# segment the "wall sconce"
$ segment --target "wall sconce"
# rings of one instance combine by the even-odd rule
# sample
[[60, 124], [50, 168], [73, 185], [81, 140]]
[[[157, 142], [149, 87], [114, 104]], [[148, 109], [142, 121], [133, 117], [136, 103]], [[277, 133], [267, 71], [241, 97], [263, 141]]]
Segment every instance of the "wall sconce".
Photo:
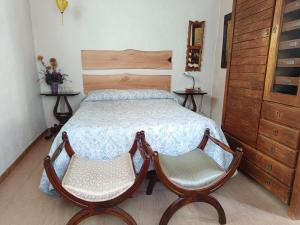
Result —
[[62, 17], [62, 25], [63, 23], [63, 16], [64, 12], [68, 6], [68, 1], [66, 0], [56, 0], [56, 2], [57, 6], [61, 13]]

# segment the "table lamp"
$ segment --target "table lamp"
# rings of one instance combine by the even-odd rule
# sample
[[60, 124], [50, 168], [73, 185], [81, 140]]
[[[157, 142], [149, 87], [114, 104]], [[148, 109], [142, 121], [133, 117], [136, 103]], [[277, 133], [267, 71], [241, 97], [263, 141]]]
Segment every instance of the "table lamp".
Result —
[[184, 72], [184, 75], [193, 79], [193, 84], [192, 88], [187, 88], [184, 90], [188, 93], [194, 92], [195, 88], [195, 79], [193, 75], [187, 72]]

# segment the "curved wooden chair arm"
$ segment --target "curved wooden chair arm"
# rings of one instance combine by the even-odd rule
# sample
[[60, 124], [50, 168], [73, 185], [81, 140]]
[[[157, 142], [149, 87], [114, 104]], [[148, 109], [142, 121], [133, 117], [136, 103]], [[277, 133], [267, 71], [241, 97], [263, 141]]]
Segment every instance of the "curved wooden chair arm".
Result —
[[141, 139], [143, 134], [144, 136], [144, 132], [142, 135], [142, 132], [137, 132], [136, 135], [134, 142], [129, 152], [132, 158], [133, 158], [137, 151], [138, 149], [144, 161], [145, 160], [146, 160], [150, 158], [150, 156], [148, 155], [147, 148], [146, 150], [142, 144], [141, 143]]
[[51, 158], [51, 162], [54, 162], [58, 157], [61, 153], [64, 148], [67, 154], [70, 158], [75, 154], [75, 152], [71, 146], [69, 140], [68, 136], [66, 132], [63, 132], [62, 135], [62, 141], [63, 141], [57, 148], [50, 158]]
[[154, 152], [151, 147], [146, 140], [145, 136], [145, 132], [144, 131], [140, 131], [140, 143], [145, 152], [150, 159], [154, 159], [153, 158], [155, 154], [155, 150]]
[[243, 155], [243, 151], [239, 148], [237, 148], [233, 155], [233, 158], [231, 163], [227, 169], [225, 174], [218, 179], [214, 182], [208, 186], [203, 188], [203, 189], [209, 193], [211, 193], [215, 191], [224, 185], [234, 174], [235, 173], [239, 166]]
[[206, 129], [202, 140], [199, 146], [200, 149], [204, 150], [205, 147], [208, 141], [209, 140], [210, 140], [215, 144], [224, 150], [232, 154], [233, 158], [231, 163], [227, 169], [225, 174], [213, 183], [214, 184], [209, 185], [209, 188], [203, 188], [206, 190], [210, 192], [210, 193], [218, 189], [219, 188], [232, 177], [235, 172], [239, 166], [241, 160], [243, 155], [243, 150], [240, 148], [236, 148], [236, 150], [235, 151], [231, 149], [231, 148], [215, 138], [210, 135], [210, 130]]
[[208, 129], [206, 129], [202, 140], [199, 146], [200, 149], [204, 150], [204, 148], [205, 148], [208, 141], [209, 140], [210, 140], [215, 144], [222, 148], [224, 150], [232, 154], [235, 154], [235, 151], [234, 151], [229, 147], [222, 142], [218, 140], [210, 135], [210, 130]]

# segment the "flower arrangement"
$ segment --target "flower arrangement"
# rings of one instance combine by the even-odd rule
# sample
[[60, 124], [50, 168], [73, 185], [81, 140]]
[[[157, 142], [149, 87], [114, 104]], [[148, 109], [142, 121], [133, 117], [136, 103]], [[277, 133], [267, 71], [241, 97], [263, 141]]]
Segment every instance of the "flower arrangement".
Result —
[[38, 57], [37, 55], [37, 60], [41, 63], [42, 67], [43, 67], [39, 73], [43, 75], [43, 77], [39, 80], [44, 80], [46, 83], [47, 84], [51, 86], [51, 90], [54, 94], [58, 93], [58, 85], [63, 83], [68, 75], [66, 74], [62, 74], [60, 70], [58, 68], [58, 64], [56, 59], [54, 58], [50, 58], [49, 63], [49, 65], [46, 64], [43, 56], [39, 55]]

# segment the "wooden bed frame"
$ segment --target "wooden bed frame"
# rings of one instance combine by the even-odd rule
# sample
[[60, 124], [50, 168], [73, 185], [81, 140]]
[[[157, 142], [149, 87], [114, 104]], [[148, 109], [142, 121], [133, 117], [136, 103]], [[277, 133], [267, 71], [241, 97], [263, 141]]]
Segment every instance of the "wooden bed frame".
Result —
[[100, 89], [158, 89], [163, 90], [170, 91], [171, 87], [171, 75], [142, 75], [124, 74], [122, 75], [83, 75], [83, 81], [84, 93], [86, 94], [90, 91]]
[[172, 51], [144, 51], [132, 50], [114, 51], [92, 50], [84, 50], [81, 52], [82, 62], [82, 67], [85, 73], [83, 76], [83, 83], [84, 93], [86, 94], [90, 91], [100, 89], [157, 89], [170, 91], [171, 87], [171, 75], [148, 75], [126, 74], [100, 75], [89, 75], [88, 71], [95, 70], [125, 69], [140, 69], [163, 70], [172, 70]]
[[84, 70], [94, 70], [117, 69], [156, 69], [160, 70], [165, 69], [172, 69], [172, 51], [169, 50], [165, 51], [142, 51], [130, 49], [120, 51], [102, 50], [84, 50], [81, 52], [82, 60], [82, 66]]

